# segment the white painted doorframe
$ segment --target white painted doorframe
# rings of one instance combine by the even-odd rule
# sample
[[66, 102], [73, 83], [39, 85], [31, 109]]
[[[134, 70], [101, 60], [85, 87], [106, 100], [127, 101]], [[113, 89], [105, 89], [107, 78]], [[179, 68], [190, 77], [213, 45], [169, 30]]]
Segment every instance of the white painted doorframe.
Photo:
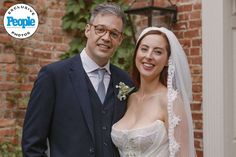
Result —
[[236, 29], [233, 29], [236, 21], [235, 14], [233, 17], [233, 11], [236, 7], [236, 0], [202, 0], [202, 32], [203, 64], [203, 130], [204, 157], [236, 157], [236, 144], [234, 143], [236, 138], [236, 99], [233, 98], [236, 97], [236, 54], [235, 50], [236, 36]]

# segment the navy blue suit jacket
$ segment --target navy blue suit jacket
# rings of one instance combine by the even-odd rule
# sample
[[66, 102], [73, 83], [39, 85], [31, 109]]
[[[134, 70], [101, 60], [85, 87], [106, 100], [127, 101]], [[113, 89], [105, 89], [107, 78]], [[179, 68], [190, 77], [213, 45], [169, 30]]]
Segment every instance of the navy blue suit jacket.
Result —
[[[23, 127], [22, 148], [24, 157], [46, 157], [45, 151], [47, 148], [47, 138], [50, 142], [50, 147], [51, 157], [81, 157], [94, 156], [94, 146], [95, 142], [92, 113], [89, 98], [88, 88], [86, 83], [85, 72], [82, 65], [80, 55], [76, 55], [75, 57], [65, 60], [50, 64], [50, 65], [43, 67], [40, 71], [31, 93]], [[112, 65], [110, 66], [111, 74], [111, 80], [114, 86], [119, 84], [120, 81], [132, 87], [133, 85], [128, 74], [116, 67]], [[126, 101], [120, 101], [117, 97], [114, 105], [115, 109], [113, 123], [119, 120], [125, 112], [126, 108]], [[114, 87], [116, 96], [119, 90]]]

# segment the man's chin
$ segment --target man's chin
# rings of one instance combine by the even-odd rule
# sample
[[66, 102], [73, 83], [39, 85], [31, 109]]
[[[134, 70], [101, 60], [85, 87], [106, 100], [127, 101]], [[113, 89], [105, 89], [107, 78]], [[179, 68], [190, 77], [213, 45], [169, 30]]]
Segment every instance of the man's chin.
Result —
[[104, 58], [109, 59], [111, 56], [111, 52], [105, 51], [99, 51], [98, 55], [102, 58]]

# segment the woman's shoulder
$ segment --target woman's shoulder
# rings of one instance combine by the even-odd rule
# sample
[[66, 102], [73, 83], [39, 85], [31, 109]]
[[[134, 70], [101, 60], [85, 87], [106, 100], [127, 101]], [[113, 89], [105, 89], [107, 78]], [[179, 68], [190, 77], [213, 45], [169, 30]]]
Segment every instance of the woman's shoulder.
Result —
[[133, 105], [137, 103], [138, 99], [138, 95], [136, 90], [135, 92], [132, 92], [129, 96], [127, 106], [128, 108]]
[[129, 96], [128, 101], [129, 103], [129, 101], [133, 101], [137, 96], [137, 92], [132, 92]]

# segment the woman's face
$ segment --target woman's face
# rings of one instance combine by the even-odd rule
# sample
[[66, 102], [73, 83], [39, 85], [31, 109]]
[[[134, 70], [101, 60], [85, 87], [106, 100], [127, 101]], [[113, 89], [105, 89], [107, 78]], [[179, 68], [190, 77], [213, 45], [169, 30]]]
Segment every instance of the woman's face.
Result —
[[168, 65], [168, 55], [167, 48], [166, 50], [167, 44], [166, 40], [163, 36], [156, 34], [152, 34], [145, 36], [140, 43], [139, 47], [138, 47], [136, 56], [135, 60], [136, 66], [138, 70], [140, 73], [140, 79], [145, 78], [149, 80], [157, 79], [157, 77], [159, 81], [159, 78], [160, 74], [164, 67], [164, 66]]

